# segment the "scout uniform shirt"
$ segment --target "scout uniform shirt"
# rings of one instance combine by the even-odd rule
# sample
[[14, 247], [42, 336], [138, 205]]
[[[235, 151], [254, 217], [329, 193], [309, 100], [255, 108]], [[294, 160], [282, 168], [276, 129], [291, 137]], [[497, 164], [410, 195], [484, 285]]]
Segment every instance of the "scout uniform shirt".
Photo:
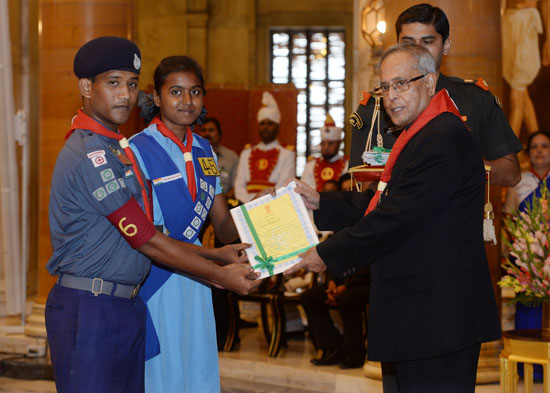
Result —
[[48, 271], [53, 275], [64, 273], [91, 278], [97, 277], [109, 281], [131, 285], [141, 284], [150, 270], [150, 260], [131, 246], [107, 217], [128, 202], [132, 197], [143, 206], [141, 188], [134, 171], [139, 170], [133, 166], [122, 151], [116, 140], [81, 129], [77, 129], [66, 142], [58, 157], [52, 177], [51, 188], [49, 218], [51, 239], [53, 254], [47, 264]]

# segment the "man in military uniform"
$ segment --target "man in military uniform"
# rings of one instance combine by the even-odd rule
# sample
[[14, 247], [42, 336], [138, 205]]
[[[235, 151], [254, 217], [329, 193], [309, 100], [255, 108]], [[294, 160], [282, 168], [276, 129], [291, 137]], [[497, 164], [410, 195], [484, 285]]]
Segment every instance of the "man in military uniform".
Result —
[[[419, 4], [409, 8], [400, 15], [395, 25], [398, 43], [416, 43], [428, 49], [436, 61], [437, 91], [446, 88], [457, 106], [479, 147], [486, 164], [492, 167], [491, 183], [496, 185], [513, 186], [520, 181], [520, 170], [516, 153], [522, 149], [522, 145], [515, 135], [504, 115], [499, 99], [491, 94], [485, 81], [464, 80], [453, 77], [448, 77], [440, 73], [442, 57], [449, 54], [451, 46], [449, 22], [445, 14], [440, 8], [425, 4]], [[351, 148], [350, 167], [363, 164], [361, 158], [367, 139], [374, 108], [375, 98], [364, 92], [361, 97], [361, 102], [356, 112], [351, 116], [350, 121], [353, 127]], [[384, 139], [384, 148], [391, 148], [400, 131], [399, 127], [394, 127], [386, 112], [381, 107], [380, 120], [380, 130]]]
[[242, 261], [240, 254], [245, 245], [234, 245], [214, 250], [179, 242], [164, 235], [155, 229], [152, 223], [151, 207], [143, 175], [126, 140], [118, 131], [118, 127], [127, 121], [138, 97], [138, 81], [141, 64], [140, 51], [134, 43], [120, 37], [100, 37], [88, 42], [80, 48], [74, 59], [74, 71], [77, 77], [83, 106], [74, 118], [64, 146], [59, 154], [52, 177], [49, 218], [53, 254], [47, 264], [48, 272], [59, 277], [48, 297], [45, 313], [47, 331], [57, 391], [63, 393], [82, 392], [144, 392], [144, 368], [146, 311], [143, 301], [136, 295], [151, 266], [151, 260], [240, 293], [247, 293], [258, 285], [252, 278], [250, 265], [230, 264], [222, 267], [208, 259], [230, 262]]
[[262, 142], [252, 147], [247, 147], [241, 152], [234, 186], [235, 190], [235, 197], [243, 203], [249, 202], [259, 192], [270, 187], [280, 188], [288, 177], [295, 177], [295, 152], [282, 146], [277, 139], [281, 118], [281, 114], [275, 98], [268, 92], [264, 92], [262, 98], [262, 106], [258, 112], [257, 117], [260, 137]]
[[218, 119], [208, 116], [198, 130], [198, 134], [209, 141], [217, 157], [220, 175], [220, 180], [223, 192], [228, 197], [232, 197], [234, 194], [233, 185], [235, 180], [239, 157], [234, 151], [222, 145], [221, 146], [222, 131], [220, 123]]
[[347, 172], [348, 166], [348, 159], [339, 153], [339, 148], [342, 141], [342, 129], [336, 126], [330, 114], [327, 114], [327, 118], [324, 127], [321, 128], [321, 157], [310, 159], [306, 165], [302, 175], [301, 180], [321, 192], [325, 183], [330, 180], [338, 181], [341, 175]]

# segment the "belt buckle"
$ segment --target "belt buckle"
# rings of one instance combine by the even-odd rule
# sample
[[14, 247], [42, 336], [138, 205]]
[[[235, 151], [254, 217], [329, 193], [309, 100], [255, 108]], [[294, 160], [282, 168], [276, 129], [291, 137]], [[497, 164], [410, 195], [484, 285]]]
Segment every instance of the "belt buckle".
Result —
[[138, 295], [139, 289], [140, 289], [140, 285], [139, 284], [135, 286], [132, 292], [131, 297], [132, 298], [133, 298]]
[[[93, 278], [91, 292], [95, 295], [93, 296], [97, 296], [102, 293], [103, 285], [103, 280], [100, 278]], [[96, 282], [99, 282], [99, 290], [95, 291]]]

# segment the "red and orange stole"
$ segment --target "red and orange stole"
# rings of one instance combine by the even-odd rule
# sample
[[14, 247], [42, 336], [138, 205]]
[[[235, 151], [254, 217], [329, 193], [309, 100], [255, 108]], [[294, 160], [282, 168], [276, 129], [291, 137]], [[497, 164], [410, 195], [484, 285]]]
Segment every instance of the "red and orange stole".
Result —
[[321, 157], [321, 158], [316, 159], [315, 165], [313, 171], [316, 184], [317, 191], [322, 191], [323, 187], [326, 182], [330, 180], [334, 180], [338, 181], [344, 169], [346, 161], [345, 158], [340, 159], [333, 162], [330, 162]]

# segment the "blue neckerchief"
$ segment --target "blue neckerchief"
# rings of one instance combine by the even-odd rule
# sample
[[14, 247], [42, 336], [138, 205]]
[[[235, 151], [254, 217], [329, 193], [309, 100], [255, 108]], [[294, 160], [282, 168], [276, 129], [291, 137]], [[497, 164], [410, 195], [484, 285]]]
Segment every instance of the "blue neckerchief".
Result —
[[[209, 142], [204, 139], [194, 135], [194, 139], [199, 142], [200, 147], [193, 146], [192, 151], [198, 190], [196, 200], [192, 200], [188, 187], [174, 161], [154, 137], [141, 133], [132, 138], [132, 142], [137, 146], [148, 173], [162, 212], [165, 226], [169, 236], [177, 240], [192, 243], [197, 239], [201, 227], [214, 201], [216, 182], [216, 176], [206, 176], [198, 159], [204, 157], [214, 160]], [[149, 275], [140, 290], [139, 295], [146, 303], [167, 280], [174, 270], [153, 264]], [[147, 361], [160, 353], [160, 347], [158, 337], [149, 311], [147, 311], [146, 332], [146, 344], [145, 357]], [[193, 208], [182, 208], [182, 205], [187, 207], [192, 206]]]

